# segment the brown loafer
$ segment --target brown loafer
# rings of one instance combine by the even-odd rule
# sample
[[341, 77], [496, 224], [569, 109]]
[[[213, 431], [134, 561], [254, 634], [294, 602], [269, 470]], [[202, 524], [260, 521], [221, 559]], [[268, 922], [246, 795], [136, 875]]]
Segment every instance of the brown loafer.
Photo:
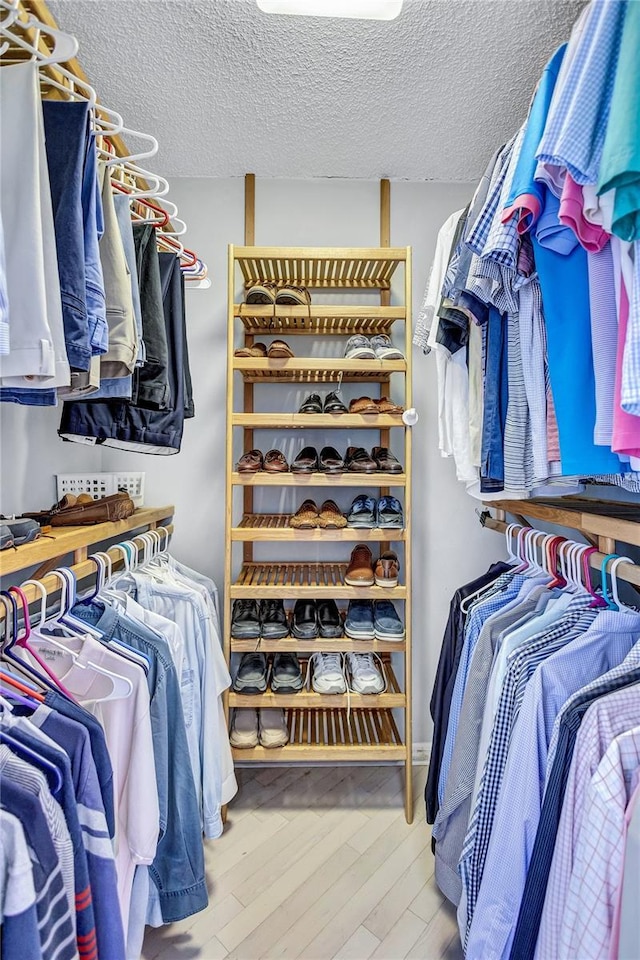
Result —
[[374, 403], [377, 407], [379, 414], [401, 415], [405, 409], [401, 406], [392, 402], [388, 397], [382, 397], [374, 401]]
[[288, 463], [283, 453], [276, 449], [271, 449], [264, 455], [264, 468], [265, 472], [278, 473], [288, 472], [289, 468]]
[[394, 551], [389, 551], [382, 554], [376, 563], [374, 572], [376, 585], [387, 588], [395, 587], [398, 585], [399, 563], [398, 556]]
[[295, 355], [286, 342], [282, 340], [274, 340], [268, 348], [267, 356], [271, 359], [278, 359], [291, 358]]
[[378, 468], [375, 461], [367, 452], [364, 448], [351, 446], [347, 450], [345, 460], [346, 469], [350, 472], [371, 474], [375, 472]]
[[388, 448], [382, 447], [373, 447], [371, 454], [372, 458], [376, 465], [376, 470], [386, 473], [397, 474], [401, 474], [403, 470], [402, 466], [396, 457], [392, 454]]
[[254, 473], [263, 469], [263, 457], [261, 451], [254, 448], [243, 455], [238, 462], [237, 467], [237, 472], [242, 473]]
[[378, 414], [379, 410], [374, 401], [368, 397], [360, 397], [350, 401], [349, 410], [349, 414]]
[[255, 358], [267, 358], [267, 346], [259, 341], [251, 346], [244, 346], [234, 351], [234, 356], [238, 357]]
[[345, 575], [345, 582], [347, 585], [364, 587], [373, 586], [375, 582], [375, 578], [372, 563], [372, 552], [366, 544], [358, 544], [353, 550], [351, 555], [350, 562]]
[[347, 521], [337, 505], [333, 500], [326, 500], [322, 505], [319, 514], [318, 522], [321, 528], [338, 529], [346, 527]]
[[298, 529], [309, 529], [316, 528], [319, 524], [319, 515], [318, 508], [314, 501], [310, 499], [306, 499], [301, 505], [294, 515], [289, 518], [289, 526]]

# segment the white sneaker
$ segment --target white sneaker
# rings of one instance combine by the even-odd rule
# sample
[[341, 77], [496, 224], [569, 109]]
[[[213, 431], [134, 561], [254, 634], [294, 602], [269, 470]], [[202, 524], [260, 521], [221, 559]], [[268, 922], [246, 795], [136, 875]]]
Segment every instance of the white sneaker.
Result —
[[230, 746], [240, 749], [248, 749], [258, 746], [258, 717], [257, 710], [252, 708], [236, 708], [233, 716], [229, 738]]
[[353, 692], [360, 694], [374, 694], [383, 692], [387, 687], [381, 670], [376, 663], [374, 657], [381, 663], [378, 656], [367, 651], [367, 653], [347, 653], [347, 660], [351, 678], [351, 683], [350, 687]]
[[312, 680], [313, 691], [323, 694], [342, 694], [346, 693], [347, 688], [342, 657], [339, 653], [325, 653], [318, 651], [309, 658], [309, 671], [313, 665]]
[[285, 718], [284, 710], [279, 708], [261, 708], [259, 712], [259, 737], [261, 745], [266, 748], [275, 748], [284, 746], [288, 743], [289, 737], [288, 730]]

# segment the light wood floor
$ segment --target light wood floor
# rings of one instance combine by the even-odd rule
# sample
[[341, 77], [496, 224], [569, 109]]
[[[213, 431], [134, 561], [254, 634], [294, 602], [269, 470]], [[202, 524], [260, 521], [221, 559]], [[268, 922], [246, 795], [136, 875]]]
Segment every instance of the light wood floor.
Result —
[[205, 844], [210, 901], [209, 909], [182, 922], [147, 932], [143, 953], [144, 960], [265, 960], [269, 958], [302, 958], [306, 960], [401, 960], [461, 960], [454, 910], [441, 897], [433, 880], [433, 861], [422, 796], [427, 767], [415, 767], [416, 815], [412, 827], [405, 824], [400, 767], [347, 767], [324, 768], [244, 768], [237, 770], [240, 790], [232, 804], [223, 837]]

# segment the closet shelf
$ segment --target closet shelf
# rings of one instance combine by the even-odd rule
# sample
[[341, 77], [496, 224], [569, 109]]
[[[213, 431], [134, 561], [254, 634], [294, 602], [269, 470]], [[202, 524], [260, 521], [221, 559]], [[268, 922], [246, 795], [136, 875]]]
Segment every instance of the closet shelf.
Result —
[[356, 334], [371, 336], [378, 334], [390, 334], [394, 321], [406, 319], [406, 308], [402, 306], [385, 307], [369, 306], [335, 306], [311, 304], [308, 309], [298, 306], [281, 305], [273, 306], [240, 303], [233, 306], [234, 315], [241, 319], [247, 334], [252, 335], [287, 337], [296, 335], [338, 337], [346, 337]]
[[383, 662], [387, 685], [387, 691], [377, 694], [360, 694], [351, 692], [347, 694], [322, 694], [306, 688], [297, 693], [289, 694], [275, 693], [269, 690], [261, 694], [243, 694], [229, 691], [229, 705], [237, 707], [254, 707], [258, 709], [262, 707], [303, 707], [316, 710], [349, 708], [354, 709], [370, 708], [374, 705], [381, 708], [394, 708], [406, 706], [406, 699], [387, 657]]
[[230, 598], [262, 598], [275, 597], [283, 599], [314, 598], [324, 594], [334, 599], [379, 599], [400, 600], [406, 598], [406, 588], [403, 584], [393, 588], [375, 587], [353, 587], [343, 583], [348, 564], [343, 562], [269, 562], [251, 562], [243, 564], [236, 582], [230, 585]]
[[310, 414], [288, 413], [234, 413], [231, 418], [232, 426], [240, 426], [250, 429], [317, 428], [358, 429], [382, 429], [394, 427], [405, 427], [401, 415], [379, 414], [366, 415], [362, 414]]
[[640, 546], [640, 512], [637, 506], [625, 501], [617, 502], [613, 501], [593, 500], [575, 497], [554, 501], [535, 500], [521, 501], [493, 501], [484, 505], [515, 515], [536, 519], [579, 530], [584, 534]]
[[378, 542], [393, 542], [405, 540], [405, 531], [401, 529], [361, 529], [353, 528], [331, 529], [297, 529], [289, 526], [290, 514], [245, 514], [238, 527], [231, 527], [231, 539], [239, 541], [262, 541], [317, 542], [338, 541], [361, 542], [369, 541]]
[[262, 652], [268, 653], [285, 652], [304, 654], [311, 654], [319, 651], [326, 652], [356, 652], [393, 653], [405, 651], [405, 641], [353, 640], [345, 636], [338, 639], [330, 639], [300, 640], [293, 638], [274, 640], [252, 640], [238, 639], [231, 637], [230, 641], [231, 651], [239, 653]]
[[274, 474], [263, 471], [255, 473], [242, 473], [232, 472], [231, 477], [231, 484], [238, 486], [261, 486], [322, 487], [362, 487], [371, 488], [404, 487], [407, 483], [405, 474], [398, 474], [376, 473], [370, 474], [345, 472], [339, 475], [329, 475], [325, 473], [299, 474], [292, 473]]
[[148, 527], [154, 527], [162, 521], [170, 519], [174, 512], [174, 506], [138, 509], [129, 519], [84, 526], [51, 528], [46, 535], [31, 543], [0, 553], [0, 576], [4, 576], [62, 558], [71, 553], [76, 554], [73, 561], [77, 563], [86, 558], [88, 547], [119, 537], [128, 532]]
[[235, 259], [240, 268], [247, 287], [257, 283], [271, 282], [279, 285], [290, 284], [316, 289], [389, 289], [392, 276], [398, 266], [406, 261], [407, 253], [406, 248], [382, 248], [260, 247], [246, 246], [234, 248]]
[[375, 761], [379, 762], [405, 759], [406, 751], [391, 710], [375, 708], [352, 710], [348, 717], [346, 708], [339, 710], [293, 708], [285, 710], [285, 718], [289, 732], [289, 744], [281, 748], [269, 749], [260, 746], [247, 750], [234, 748], [233, 755], [235, 762], [309, 762], [326, 760], [332, 762]]
[[402, 360], [354, 360], [331, 358], [312, 358], [296, 357], [282, 360], [274, 359], [234, 358], [234, 369], [241, 371], [244, 381], [251, 383], [259, 383], [298, 382], [332, 384], [337, 385], [340, 373], [344, 382], [388, 382], [391, 374], [396, 372], [406, 373], [406, 361]]

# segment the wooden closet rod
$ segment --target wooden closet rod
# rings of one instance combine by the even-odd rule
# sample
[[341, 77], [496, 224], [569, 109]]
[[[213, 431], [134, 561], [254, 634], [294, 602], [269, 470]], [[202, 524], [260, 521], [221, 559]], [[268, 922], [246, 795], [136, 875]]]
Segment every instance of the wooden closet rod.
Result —
[[[622, 562], [616, 569], [616, 576], [636, 586], [640, 586], [640, 567], [633, 563], [629, 562]], [[488, 518], [482, 520], [483, 526], [500, 533], [505, 533], [509, 525], [506, 521], [489, 516]], [[590, 555], [589, 560], [590, 566], [600, 571], [605, 554], [598, 551]]]
[[[97, 574], [97, 564], [90, 557], [67, 568], [71, 570], [78, 582], [79, 582]], [[44, 586], [48, 596], [53, 596], [61, 592], [61, 583], [59, 577], [49, 573], [38, 581]], [[122, 549], [117, 544], [102, 552], [109, 554], [112, 562], [112, 570], [117, 570], [125, 566]], [[23, 589], [30, 605], [40, 600], [40, 591], [35, 586], [28, 585]], [[167, 543], [174, 530], [174, 524], [162, 524], [154, 529], [161, 533], [166, 531]], [[138, 536], [121, 542], [127, 543], [134, 542], [140, 549], [144, 548], [144, 541]], [[0, 623], [6, 616], [6, 608], [4, 603], [0, 603]]]

